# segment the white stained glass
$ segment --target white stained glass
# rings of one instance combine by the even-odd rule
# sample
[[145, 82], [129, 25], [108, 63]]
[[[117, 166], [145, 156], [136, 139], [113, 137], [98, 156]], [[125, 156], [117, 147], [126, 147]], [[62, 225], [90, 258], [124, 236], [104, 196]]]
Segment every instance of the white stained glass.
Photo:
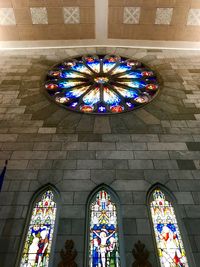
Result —
[[151, 212], [154, 228], [157, 246], [161, 267], [188, 267], [188, 264], [185, 251], [183, 244], [176, 217], [174, 209], [171, 203], [165, 199], [164, 193], [158, 189], [153, 192], [153, 200], [151, 203]]
[[56, 204], [53, 200], [54, 196], [52, 191], [46, 191], [42, 196], [42, 197], [35, 205], [33, 209], [31, 218], [26, 239], [24, 246], [20, 267], [49, 267], [49, 257], [51, 249], [53, 233], [54, 229], [56, 214]]

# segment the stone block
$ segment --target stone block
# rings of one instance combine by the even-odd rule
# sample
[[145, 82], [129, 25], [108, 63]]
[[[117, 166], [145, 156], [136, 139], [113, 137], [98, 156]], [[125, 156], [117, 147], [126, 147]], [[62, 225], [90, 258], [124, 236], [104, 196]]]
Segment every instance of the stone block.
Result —
[[193, 137], [190, 135], [179, 135], [169, 134], [171, 135], [166, 134], [162, 134], [158, 136], [160, 137], [159, 138], [161, 142], [171, 142], [169, 143], [174, 142], [191, 142], [193, 141]]
[[43, 185], [50, 183], [52, 184], [56, 184], [62, 180], [63, 178], [63, 170], [50, 170], [42, 169], [44, 170], [39, 170], [38, 175], [38, 181]]
[[[28, 164], [28, 160], [9, 160], [8, 165], [8, 170], [15, 170], [26, 169], [26, 168]], [[2, 162], [1, 165], [1, 166], [3, 165], [4, 167], [4, 162]]]
[[90, 180], [65, 180], [61, 182], [60, 182], [56, 185], [60, 192], [77, 191], [85, 191], [87, 192], [92, 190], [96, 185]]
[[131, 151], [97, 151], [96, 154], [96, 158], [99, 159], [131, 159], [135, 158], [133, 156], [133, 152]]
[[179, 142], [175, 143], [147, 143], [148, 149], [149, 150], [176, 150], [188, 150], [188, 149], [185, 143], [179, 143], [181, 142], [177, 143]]
[[114, 181], [115, 177], [115, 171], [113, 170], [91, 170], [91, 179], [94, 183], [99, 184], [104, 183], [109, 185]]
[[141, 235], [147, 235], [145, 234], [151, 235], [152, 232], [151, 231], [150, 222], [149, 224], [149, 219], [136, 219], [137, 231], [138, 234]]
[[193, 218], [199, 218], [200, 210], [200, 205], [185, 205], [185, 211], [188, 217]]
[[6, 173], [6, 180], [33, 180], [37, 179], [38, 171], [36, 170], [7, 170]]
[[193, 160], [177, 160], [178, 168], [182, 170], [195, 170], [196, 168], [195, 164]]
[[76, 219], [83, 218], [84, 220], [85, 216], [85, 206], [83, 205], [63, 205], [61, 210], [60, 211], [60, 218], [65, 218]]
[[134, 142], [159, 142], [159, 138], [157, 134], [132, 134], [131, 136], [131, 140]]
[[62, 145], [62, 150], [79, 150], [77, 151], [83, 150], [87, 150], [87, 142], [64, 142]]
[[120, 170], [116, 169], [116, 178], [117, 180], [121, 180], [123, 179], [127, 180], [131, 179], [130, 180], [134, 179], [138, 180], [140, 179], [144, 179], [144, 171], [142, 170]]
[[124, 205], [120, 206], [122, 207], [122, 214], [123, 218], [136, 218], [134, 219], [143, 218], [147, 218], [147, 209], [145, 205], [139, 205], [133, 204], [135, 205]]
[[63, 179], [80, 179], [78, 180], [86, 179], [90, 179], [90, 170], [66, 170], [64, 171], [64, 175]]
[[[73, 201], [74, 195], [74, 193], [72, 192], [61, 192], [61, 194], [62, 204], [66, 205], [69, 204], [73, 204], [74, 200]], [[80, 204], [82, 204], [81, 202]]]
[[102, 137], [103, 142], [131, 142], [131, 136], [127, 134], [103, 134]]
[[11, 182], [10, 181], [9, 191], [19, 191], [17, 192], [22, 191], [28, 191], [30, 183], [30, 181], [16, 180]]
[[54, 134], [52, 140], [54, 142], [64, 142], [62, 141], [68, 142], [72, 142], [70, 141], [74, 142], [78, 141], [78, 135], [76, 134]]
[[176, 160], [153, 160], [153, 162], [155, 169], [178, 169], [178, 166]]
[[200, 151], [200, 142], [186, 142], [186, 144], [188, 148], [189, 151]]
[[53, 160], [29, 160], [28, 164], [27, 169], [50, 169], [52, 168]]
[[1, 219], [11, 219], [13, 218], [18, 219], [22, 218], [23, 206], [6, 206], [8, 205], [4, 206], [2, 206], [4, 205], [0, 206], [0, 215]]
[[67, 152], [65, 151], [49, 151], [47, 157], [47, 159], [66, 159], [67, 157]]
[[72, 232], [72, 224], [71, 219], [61, 219], [60, 217], [58, 224], [58, 233], [57, 231], [58, 236], [61, 235], [70, 235]]
[[173, 159], [191, 160], [197, 159], [197, 161], [200, 157], [200, 151], [171, 151], [173, 152], [169, 152], [170, 158]]
[[47, 157], [48, 152], [46, 151], [14, 151], [12, 155], [11, 159], [18, 159], [16, 160], [23, 159], [35, 159], [39, 160], [46, 159]]
[[0, 197], [0, 204], [3, 205], [11, 205], [13, 202], [14, 194], [15, 196], [14, 192], [1, 192]]
[[57, 170], [64, 169], [76, 169], [76, 160], [55, 160], [54, 159], [52, 168], [55, 169], [59, 169]]
[[153, 163], [152, 160], [145, 160], [145, 163], [144, 160], [129, 160], [128, 163], [130, 169], [143, 169], [141, 170], [148, 169], [154, 169]]
[[109, 122], [109, 118], [105, 117], [100, 117], [102, 116], [98, 117], [96, 115], [94, 125], [94, 133], [111, 133], [110, 123]]
[[12, 152], [13, 151], [0, 151], [0, 160], [7, 160], [11, 158]]
[[117, 192], [117, 196], [118, 195], [120, 200], [120, 204], [133, 204], [133, 199], [132, 192]]
[[61, 143], [59, 142], [38, 142], [34, 144], [33, 150], [39, 150], [43, 151], [47, 150], [49, 151], [56, 150], [60, 150], [61, 148]]
[[101, 142], [102, 140], [102, 135], [100, 134], [82, 133], [79, 133], [78, 136], [78, 141], [81, 142]]
[[112, 183], [112, 188], [117, 191], [144, 191], [148, 190], [150, 184], [143, 180], [117, 180]]
[[6, 134], [2, 133], [1, 135], [0, 133], [0, 142], [15, 142], [17, 139], [18, 135], [16, 134]]
[[19, 142], [47, 142], [52, 140], [52, 134], [19, 134], [17, 140]]
[[194, 178], [192, 172], [193, 171], [187, 170], [169, 170], [169, 175], [170, 179], [192, 179]]
[[190, 192], [175, 192], [174, 194], [178, 202], [178, 204], [194, 204], [194, 199], [193, 201], [192, 193]]
[[120, 143], [116, 143], [117, 150], [132, 150], [130, 151], [135, 150], [147, 150], [147, 146], [146, 143], [133, 143], [129, 142], [128, 144], [128, 142], [124, 143], [125, 142], [118, 142]]
[[136, 219], [123, 219], [123, 234], [126, 235], [133, 235], [137, 234], [137, 230]]
[[85, 160], [89, 159], [87, 160], [91, 160], [95, 159], [96, 155], [95, 151], [68, 151], [67, 158], [70, 159], [77, 159], [77, 160], [81, 159]]
[[116, 149], [116, 145], [115, 143], [107, 142], [89, 142], [88, 145], [88, 150], [114, 150]]
[[103, 160], [103, 169], [116, 169], [114, 170], [121, 169], [128, 169], [128, 160]]
[[39, 134], [52, 134], [56, 133], [56, 128], [54, 127], [40, 127], [38, 131]]
[[102, 160], [77, 160], [77, 169], [102, 169]]
[[33, 148], [33, 144], [32, 142], [26, 143], [28, 142], [18, 143], [14, 142], [12, 143], [3, 143], [2, 148], [2, 150], [15, 151], [15, 150], [20, 151], [25, 151], [32, 150]]
[[4, 227], [2, 235], [5, 236], [21, 236], [23, 231], [24, 227], [25, 220], [21, 219], [7, 219]]
[[85, 220], [81, 219], [72, 219], [72, 234], [79, 235], [83, 235], [83, 234], [85, 230]]
[[184, 191], [182, 192], [186, 191], [187, 192], [189, 188], [191, 192], [192, 191], [196, 192], [199, 191], [200, 191], [200, 181], [198, 180], [177, 180], [178, 188], [179, 186], [180, 191]]
[[135, 159], [169, 159], [169, 153], [166, 151], [154, 151], [152, 154], [152, 151], [134, 151]]
[[169, 176], [167, 170], [145, 170], [144, 173], [145, 180], [152, 184], [158, 183], [162, 183], [164, 184], [169, 180]]
[[91, 192], [75, 192], [74, 195], [74, 204], [79, 204], [86, 205], [88, 197], [90, 193]]

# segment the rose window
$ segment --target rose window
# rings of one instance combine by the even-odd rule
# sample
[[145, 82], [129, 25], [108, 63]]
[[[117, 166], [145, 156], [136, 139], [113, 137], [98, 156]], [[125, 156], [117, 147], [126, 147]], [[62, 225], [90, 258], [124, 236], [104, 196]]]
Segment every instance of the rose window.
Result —
[[90, 56], [77, 57], [68, 59], [54, 66], [48, 73], [45, 82], [45, 87], [48, 94], [54, 101], [69, 110], [86, 113], [101, 114], [110, 114], [131, 111], [148, 103], [155, 97], [159, 90], [158, 80], [154, 72], [142, 63], [136, 60], [114, 55], [94, 55]]

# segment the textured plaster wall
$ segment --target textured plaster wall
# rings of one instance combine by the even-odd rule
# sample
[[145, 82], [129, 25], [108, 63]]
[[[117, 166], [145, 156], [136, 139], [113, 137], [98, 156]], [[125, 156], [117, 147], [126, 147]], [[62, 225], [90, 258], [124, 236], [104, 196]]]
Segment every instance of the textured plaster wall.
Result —
[[[30, 200], [36, 190], [48, 183], [55, 185], [61, 194], [61, 205], [53, 266], [57, 266], [60, 249], [64, 247], [65, 239], [73, 239], [78, 252], [77, 262], [79, 267], [83, 267], [83, 262], [85, 231], [85, 216], [86, 200], [91, 191], [99, 184], [105, 183], [119, 194], [121, 204], [127, 263], [127, 267], [130, 267], [133, 260], [131, 253], [134, 243], [139, 239], [144, 242], [151, 253], [151, 262], [156, 267], [155, 249], [151, 232], [146, 201], [146, 193], [152, 185], [158, 182], [164, 185], [173, 193], [177, 200], [179, 213], [187, 234], [196, 264], [200, 261], [200, 109], [200, 52], [111, 48], [78, 48], [80, 49], [38, 50], [1, 52], [0, 62], [0, 166], [4, 166], [4, 160], [9, 159], [8, 169], [0, 198], [0, 267], [14, 267], [25, 223]], [[44, 75], [50, 66], [69, 56], [77, 55], [89, 53], [115, 53], [139, 59], [153, 68], [159, 73], [163, 81], [163, 86], [161, 92], [155, 100], [144, 108], [130, 113], [112, 116], [96, 116], [73, 113], [61, 108], [47, 99], [40, 86]]]

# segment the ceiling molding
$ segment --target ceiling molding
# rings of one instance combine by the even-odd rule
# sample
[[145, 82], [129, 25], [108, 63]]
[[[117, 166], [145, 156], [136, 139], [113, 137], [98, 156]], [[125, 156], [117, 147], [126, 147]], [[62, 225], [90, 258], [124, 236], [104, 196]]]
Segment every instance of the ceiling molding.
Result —
[[200, 50], [200, 42], [195, 42], [173, 41], [159, 41], [135, 40], [113, 39], [97, 40], [90, 39], [86, 40], [69, 40], [65, 41], [63, 40], [33, 41], [4, 41], [0, 42], [0, 50], [11, 50], [41, 49], [64, 48], [88, 47], [116, 47], [133, 48], [156, 49], [184, 50]]

